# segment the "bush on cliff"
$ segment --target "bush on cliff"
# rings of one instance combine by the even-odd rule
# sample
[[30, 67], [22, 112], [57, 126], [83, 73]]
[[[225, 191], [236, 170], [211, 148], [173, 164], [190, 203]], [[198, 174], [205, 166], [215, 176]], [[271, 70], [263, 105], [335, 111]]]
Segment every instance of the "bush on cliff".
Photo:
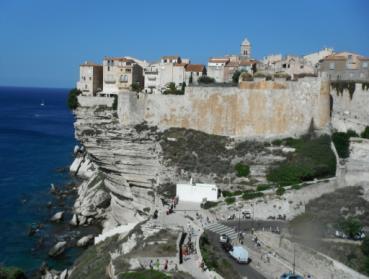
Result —
[[16, 267], [1, 267], [0, 270], [0, 279], [25, 279], [27, 278], [24, 272], [20, 269]]
[[296, 149], [296, 152], [290, 154], [286, 161], [280, 163], [277, 167], [269, 169], [267, 176], [268, 180], [278, 185], [283, 186], [298, 184], [304, 181], [308, 181], [317, 178], [322, 178], [334, 176], [336, 168], [336, 161], [335, 156], [331, 149], [330, 144], [330, 136], [324, 135], [317, 138], [305, 137], [298, 139], [289, 139], [282, 142], [285, 144]]
[[167, 84], [166, 90], [163, 91], [163, 94], [166, 95], [183, 95], [184, 93], [185, 82], [183, 85], [182, 83], [182, 90], [178, 90], [176, 84], [173, 82], [171, 82]]
[[361, 137], [364, 138], [369, 139], [369, 126], [366, 126], [365, 130], [361, 133]]
[[250, 168], [249, 166], [242, 163], [237, 163], [235, 166], [236, 175], [239, 177], [247, 177], [250, 173]]
[[215, 79], [207, 76], [202, 76], [198, 78], [198, 83], [203, 84], [210, 84], [215, 82]]
[[68, 95], [67, 106], [68, 104], [69, 109], [73, 110], [77, 108], [79, 106], [78, 99], [78, 94], [79, 96], [82, 92], [79, 90], [75, 88], [71, 90], [70, 91]]
[[336, 132], [332, 134], [332, 140], [334, 144], [337, 151], [339, 157], [341, 158], [345, 158], [349, 157], [349, 150], [350, 138], [352, 137], [356, 137], [358, 136], [356, 132], [351, 130], [348, 130], [347, 133], [341, 132]]

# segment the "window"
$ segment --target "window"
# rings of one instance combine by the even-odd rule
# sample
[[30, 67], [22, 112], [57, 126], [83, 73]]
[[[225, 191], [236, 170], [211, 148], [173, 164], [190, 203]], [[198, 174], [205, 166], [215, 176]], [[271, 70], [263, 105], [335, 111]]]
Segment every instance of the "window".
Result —
[[335, 68], [335, 63], [334, 62], [330, 62], [329, 64], [329, 68], [330, 70], [334, 70]]
[[121, 75], [120, 78], [120, 82], [128, 82], [128, 76], [126, 75]]
[[368, 68], [368, 62], [366, 61], [362, 63], [362, 68]]
[[107, 70], [110, 71], [110, 66], [109, 67], [108, 65]]
[[127, 73], [131, 73], [131, 69], [126, 69], [125, 72]]
[[90, 75], [89, 80], [92, 80], [92, 77]]

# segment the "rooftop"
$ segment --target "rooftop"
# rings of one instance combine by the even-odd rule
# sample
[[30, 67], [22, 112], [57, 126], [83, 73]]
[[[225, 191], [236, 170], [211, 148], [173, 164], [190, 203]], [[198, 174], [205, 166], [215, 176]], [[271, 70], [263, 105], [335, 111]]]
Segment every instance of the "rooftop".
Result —
[[189, 72], [203, 72], [205, 68], [205, 66], [201, 64], [188, 64], [186, 67], [186, 71]]

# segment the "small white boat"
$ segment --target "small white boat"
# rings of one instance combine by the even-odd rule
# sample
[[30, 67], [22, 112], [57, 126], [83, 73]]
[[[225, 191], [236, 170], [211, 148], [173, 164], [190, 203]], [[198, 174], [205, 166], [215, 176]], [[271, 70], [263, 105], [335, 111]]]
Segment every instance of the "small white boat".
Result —
[[40, 106], [45, 106], [45, 103], [43, 99], [40, 104]]

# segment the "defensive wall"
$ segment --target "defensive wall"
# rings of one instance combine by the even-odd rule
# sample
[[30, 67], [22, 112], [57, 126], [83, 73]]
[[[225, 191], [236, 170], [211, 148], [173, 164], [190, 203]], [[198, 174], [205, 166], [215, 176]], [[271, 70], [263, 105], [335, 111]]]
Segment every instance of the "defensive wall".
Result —
[[332, 115], [331, 119], [332, 127], [336, 130], [341, 132], [345, 132], [350, 129], [360, 133], [364, 130], [366, 126], [369, 126], [369, 88], [367, 88], [360, 83], [356, 83], [351, 95], [348, 89], [344, 89], [341, 93], [332, 87], [331, 89], [332, 107]]
[[138, 124], [146, 121], [148, 125], [157, 126], [161, 129], [176, 127], [199, 130], [207, 133], [234, 137], [262, 139], [299, 136], [307, 132], [312, 124], [318, 129], [324, 129], [330, 122], [330, 89], [329, 82], [316, 78], [304, 78], [297, 81], [271, 81], [243, 82], [237, 87], [201, 86], [187, 86], [184, 95], [151, 95], [122, 92], [119, 96], [118, 114], [122, 124], [131, 125]]

